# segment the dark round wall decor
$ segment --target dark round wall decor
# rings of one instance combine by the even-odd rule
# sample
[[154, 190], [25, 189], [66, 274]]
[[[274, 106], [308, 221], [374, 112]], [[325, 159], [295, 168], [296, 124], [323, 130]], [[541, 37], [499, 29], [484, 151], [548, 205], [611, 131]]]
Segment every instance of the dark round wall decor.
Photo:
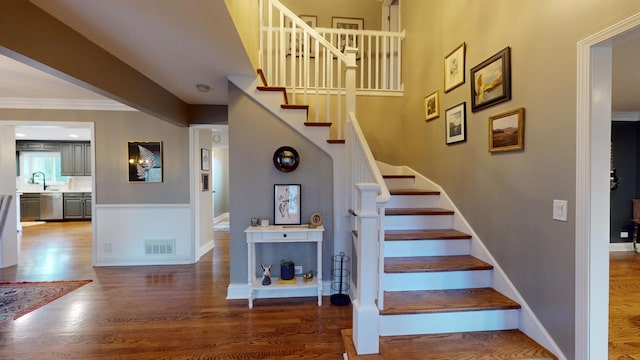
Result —
[[279, 171], [284, 172], [291, 172], [295, 170], [299, 164], [300, 160], [298, 152], [293, 148], [289, 146], [282, 146], [275, 151], [273, 157], [273, 164]]

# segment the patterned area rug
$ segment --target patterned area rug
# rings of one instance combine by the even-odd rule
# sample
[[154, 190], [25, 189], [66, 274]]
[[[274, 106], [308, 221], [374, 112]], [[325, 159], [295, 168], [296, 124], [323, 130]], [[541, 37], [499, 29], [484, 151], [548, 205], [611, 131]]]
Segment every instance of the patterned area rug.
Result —
[[34, 282], [0, 282], [0, 321], [4, 321], [12, 318], [14, 320], [55, 300], [92, 281], [93, 280], [79, 280], [75, 281]]

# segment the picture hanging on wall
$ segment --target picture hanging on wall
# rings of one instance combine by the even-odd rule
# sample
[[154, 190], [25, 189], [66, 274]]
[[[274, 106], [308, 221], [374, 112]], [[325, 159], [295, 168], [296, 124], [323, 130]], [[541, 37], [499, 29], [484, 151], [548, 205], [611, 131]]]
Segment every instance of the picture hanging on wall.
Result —
[[524, 150], [524, 126], [525, 108], [519, 108], [489, 117], [489, 152], [498, 152], [520, 150]]
[[301, 222], [301, 184], [276, 184], [274, 187], [274, 225], [285, 225], [292, 224], [299, 225]]
[[210, 170], [210, 152], [207, 148], [202, 148], [201, 151], [201, 170], [207, 171]]
[[342, 30], [340, 34], [337, 34], [337, 42], [336, 46], [344, 53], [346, 47], [350, 47], [357, 48], [356, 59], [360, 59], [363, 50], [360, 48], [359, 37], [355, 31], [360, 30], [364, 30], [364, 18], [332, 17], [332, 28]]
[[439, 106], [440, 108], [439, 99], [439, 92], [436, 90], [435, 92], [425, 97], [425, 119], [430, 120], [439, 117]]
[[132, 183], [159, 183], [163, 181], [162, 152], [162, 141], [128, 141], [128, 180]]
[[445, 114], [445, 118], [446, 124], [445, 123], [446, 137], [446, 144], [451, 144], [464, 141], [466, 140], [466, 102], [462, 103], [454, 106], [446, 110]]
[[444, 91], [446, 93], [465, 83], [465, 56], [466, 44], [463, 43], [445, 57], [444, 62]]
[[201, 190], [202, 192], [206, 192], [209, 191], [209, 183], [210, 185], [209, 174], [207, 173], [202, 173], [201, 176]]
[[475, 112], [494, 105], [507, 101], [511, 99], [511, 72], [510, 47], [507, 47], [471, 69], [471, 111]]

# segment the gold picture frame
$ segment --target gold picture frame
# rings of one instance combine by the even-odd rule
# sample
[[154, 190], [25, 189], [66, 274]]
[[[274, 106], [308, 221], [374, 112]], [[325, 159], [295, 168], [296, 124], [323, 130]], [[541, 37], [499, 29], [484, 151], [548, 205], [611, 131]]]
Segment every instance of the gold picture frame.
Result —
[[489, 152], [500, 152], [520, 150], [524, 150], [524, 129], [525, 109], [522, 107], [489, 117]]
[[437, 90], [429, 95], [425, 97], [425, 120], [430, 120], [440, 117], [440, 112], [439, 91]]
[[455, 48], [452, 52], [445, 56], [444, 61], [444, 91], [446, 93], [456, 88], [465, 83], [465, 71], [466, 43], [463, 42], [462, 44]]

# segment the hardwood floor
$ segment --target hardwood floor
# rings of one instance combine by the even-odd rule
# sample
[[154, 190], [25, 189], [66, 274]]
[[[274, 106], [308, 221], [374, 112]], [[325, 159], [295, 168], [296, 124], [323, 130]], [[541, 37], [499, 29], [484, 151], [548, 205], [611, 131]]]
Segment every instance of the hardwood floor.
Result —
[[[96, 267], [91, 266], [91, 224], [87, 222], [63, 222], [27, 227], [23, 230], [20, 266], [0, 270], [0, 281], [35, 281], [93, 279], [91, 283], [19, 319], [0, 322], [0, 359], [315, 359], [341, 359], [345, 348], [340, 330], [351, 329], [352, 306], [337, 307], [325, 297], [322, 307], [318, 307], [315, 298], [277, 299], [258, 299], [251, 311], [244, 300], [225, 300], [229, 280], [228, 233], [216, 232], [216, 247], [195, 264], [174, 266]], [[640, 310], [636, 302], [640, 297], [640, 287], [637, 283], [640, 272], [640, 256], [629, 253], [611, 253], [610, 360], [640, 360]], [[484, 352], [477, 347], [461, 352], [460, 339], [479, 338], [481, 343], [487, 339], [482, 333], [444, 335], [424, 349], [419, 347], [414, 336], [386, 339], [380, 344], [383, 354], [357, 358], [386, 360], [397, 359], [509, 359], [513, 349], [492, 347]]]

